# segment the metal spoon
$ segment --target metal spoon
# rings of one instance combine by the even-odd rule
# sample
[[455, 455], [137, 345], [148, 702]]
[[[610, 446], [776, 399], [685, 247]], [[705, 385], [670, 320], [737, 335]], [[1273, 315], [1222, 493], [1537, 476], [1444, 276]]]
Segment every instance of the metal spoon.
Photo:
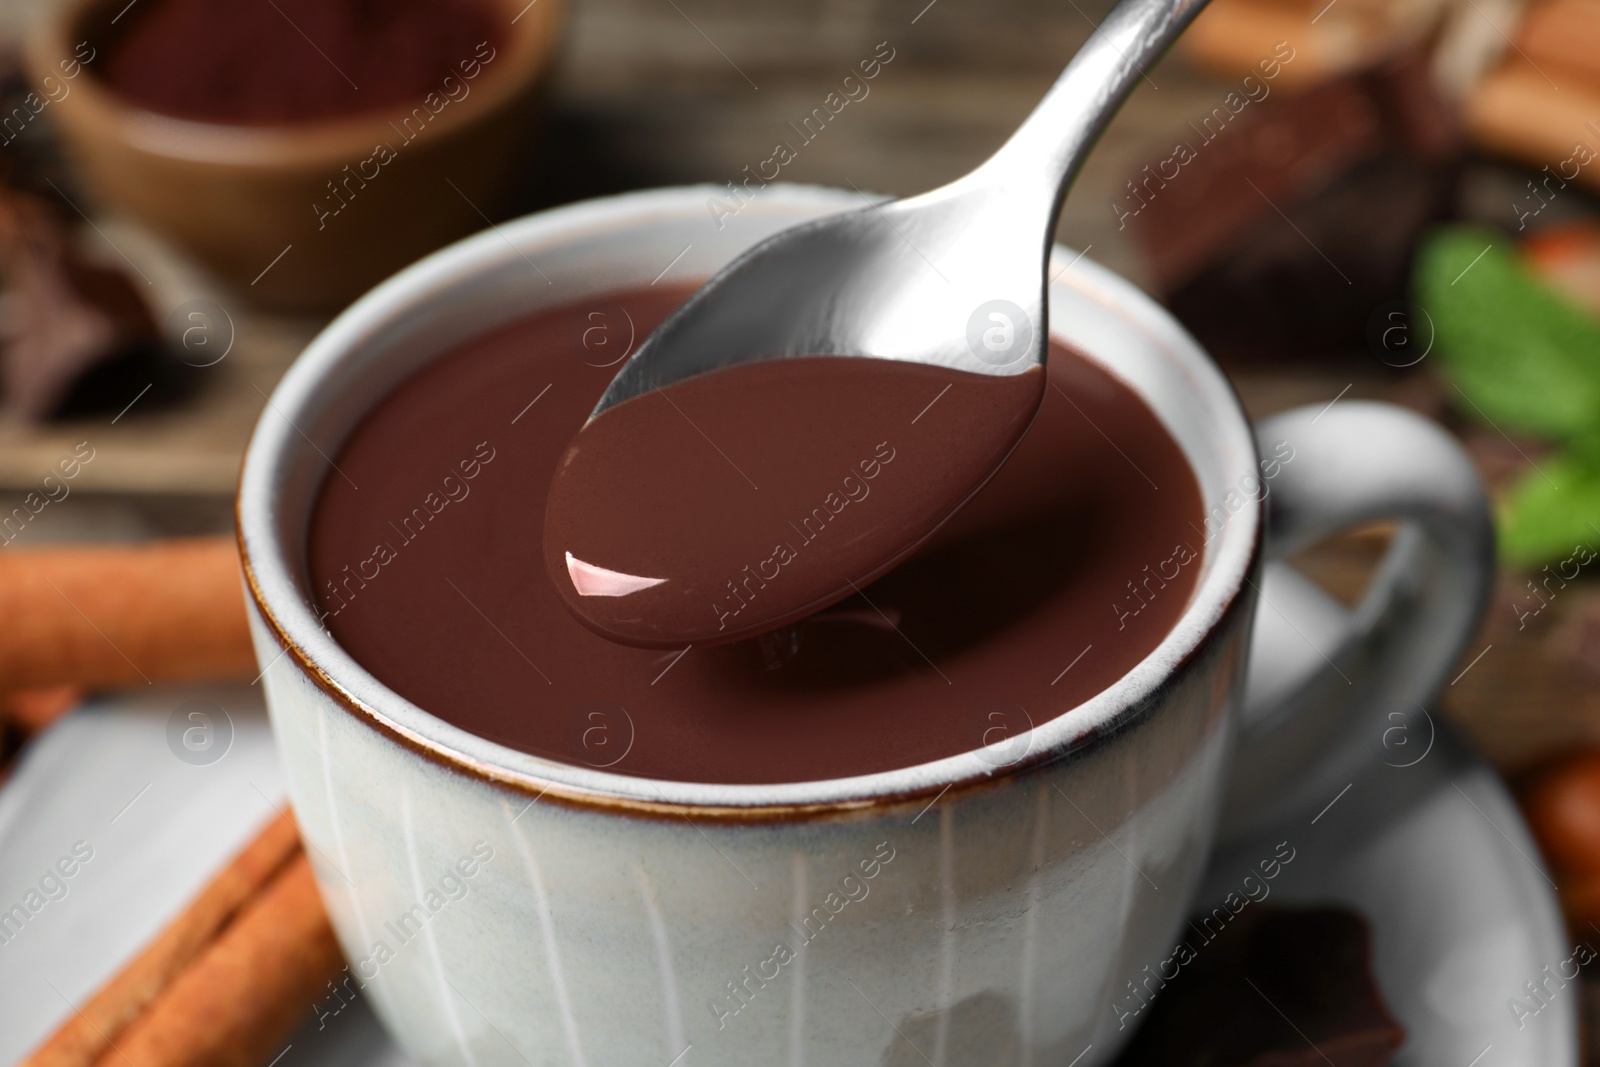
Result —
[[1064, 195], [1094, 143], [1142, 73], [1198, 14], [1207, 0], [1121, 0], [1012, 137], [988, 161], [955, 182], [914, 197], [868, 206], [791, 228], [750, 249], [713, 277], [645, 341], [607, 388], [589, 419], [632, 397], [718, 368], [758, 360], [811, 355], [857, 356], [925, 363], [984, 374], [1016, 375], [1043, 364], [1047, 349], [1046, 272], [1056, 217]]
[[[733, 261], [652, 334], [616, 376], [558, 464], [546, 502], [543, 548], [547, 570], [564, 605], [586, 626], [621, 643], [660, 648], [733, 642], [794, 622], [863, 588], [927, 540], [984, 485], [1025, 433], [1044, 397], [1048, 254], [1060, 201], [1090, 148], [1147, 63], [1168, 45], [1201, 8], [1205, 0], [1122, 0], [1026, 121], [995, 155], [966, 177], [925, 195], [828, 217], [780, 233]], [[883, 413], [922, 405], [903, 389], [914, 385], [933, 371], [973, 372], [930, 424], [902, 426], [895, 444], [881, 436]], [[906, 452], [891, 476], [852, 491], [877, 502], [850, 509], [831, 483], [859, 457], [832, 452], [875, 442], [886, 458]], [[740, 432], [723, 442], [759, 469], [763, 490], [685, 413], [678, 401]], [[704, 373], [790, 357], [850, 357], [843, 364], [773, 367], [737, 381]], [[670, 409], [643, 399], [664, 388]], [[628, 399], [645, 404], [605, 414]]]

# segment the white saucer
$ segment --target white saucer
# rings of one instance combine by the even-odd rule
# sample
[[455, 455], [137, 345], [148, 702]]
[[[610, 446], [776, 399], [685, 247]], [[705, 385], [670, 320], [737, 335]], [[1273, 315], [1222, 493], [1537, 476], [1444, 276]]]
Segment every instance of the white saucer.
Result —
[[[1304, 818], [1229, 847], [1210, 867], [1203, 899], [1220, 899], [1286, 840], [1296, 855], [1269, 886], [1272, 903], [1340, 902], [1361, 911], [1372, 924], [1379, 982], [1389, 1006], [1409, 1031], [1399, 1067], [1577, 1067], [1578, 986], [1571, 983], [1519, 1027], [1507, 1000], [1527, 997], [1523, 986], [1572, 956], [1545, 872], [1507, 791], [1485, 763], [1443, 724], [1411, 724], [1408, 747], [1375, 752], [1372, 765], [1312, 821]], [[94, 854], [0, 951], [0, 1063], [12, 1063], [27, 1053], [158, 931], [226, 858], [242, 846], [284, 801], [283, 775], [255, 688], [157, 690], [95, 702], [72, 713], [28, 748], [0, 797], [0, 911], [20, 902], [50, 866], [82, 841]], [[310, 1015], [273, 1067], [405, 1067], [411, 1062], [396, 1051], [362, 1001], [320, 1021]], [[191, 710], [207, 708], [197, 700], [224, 709], [233, 733], [225, 754], [176, 755]], [[210, 726], [220, 748], [221, 720]]]
[[[1286, 840], [1296, 855], [1270, 887], [1271, 904], [1344, 904], [1365, 916], [1372, 928], [1376, 974], [1385, 1002], [1409, 1034], [1394, 1067], [1578, 1067], [1579, 978], [1540, 1006], [1523, 988], [1573, 956], [1548, 874], [1504, 783], [1445, 721], [1418, 711], [1412, 722], [1395, 726], [1409, 736], [1387, 749], [1377, 743], [1368, 766], [1319, 813], [1276, 825], [1213, 856], [1201, 897], [1214, 903], [1233, 890]], [[1507, 1004], [1514, 997], [1538, 1012], [1520, 1019]], [[1600, 931], [1588, 943], [1600, 946]]]

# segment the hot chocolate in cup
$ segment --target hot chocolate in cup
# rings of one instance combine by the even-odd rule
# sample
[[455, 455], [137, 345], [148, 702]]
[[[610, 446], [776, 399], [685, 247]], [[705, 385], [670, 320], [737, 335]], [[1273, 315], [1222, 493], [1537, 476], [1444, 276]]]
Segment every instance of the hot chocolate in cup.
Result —
[[[319, 501], [338, 478], [358, 501], [363, 480], [339, 462], [392, 392], [463, 343], [558, 306], [615, 306], [614, 294], [693, 283], [777, 229], [858, 203], [854, 194], [773, 184], [731, 217], [706, 210], [714, 188], [673, 189], [600, 200], [528, 217], [443, 250], [385, 283], [333, 322], [276, 389], [252, 440], [239, 491], [240, 538], [268, 704], [321, 888], [351, 966], [345, 992], [368, 997], [404, 1049], [425, 1063], [963, 1064], [1105, 1062], [1138, 1023], [1129, 1005], [1154, 994], [1226, 808], [1225, 832], [1306, 808], [1379, 744], [1388, 711], [1429, 695], [1471, 631], [1488, 588], [1491, 536], [1483, 494], [1461, 451], [1437, 428], [1401, 410], [1351, 402], [1278, 416], [1253, 433], [1225, 379], [1191, 338], [1143, 293], [1092, 262], [1058, 248], [1049, 304], [1053, 339], [1136, 396], [1180, 454], [1199, 500], [1193, 579], [1160, 633], [1115, 677], [1027, 722], [888, 759], [798, 763], [796, 774], [673, 773], [671, 760], [629, 769], [518, 737], [514, 746], [461, 727], [469, 713], [413, 702], [401, 672], [372, 669], [340, 641], [312, 531]], [[1401, 532], [1361, 608], [1348, 613], [1270, 560], [1339, 529], [1382, 516], [1401, 520]], [[539, 648], [510, 639], [473, 588], [464, 595], [483, 641], [537, 663]], [[539, 411], [532, 393], [482, 417], [486, 440]], [[531, 671], [522, 704], [527, 717], [570, 715]], [[477, 664], [455, 660], [427, 669], [467, 693]], [[1075, 644], [1034, 669], [1060, 679], [1086, 649]], [[1131, 605], [1103, 607], [1108, 644]], [[757, 688], [747, 699], [752, 720], [767, 712]], [[536, 532], [526, 546], [531, 566], [543, 569]], [[974, 722], [989, 695], [973, 691]]]

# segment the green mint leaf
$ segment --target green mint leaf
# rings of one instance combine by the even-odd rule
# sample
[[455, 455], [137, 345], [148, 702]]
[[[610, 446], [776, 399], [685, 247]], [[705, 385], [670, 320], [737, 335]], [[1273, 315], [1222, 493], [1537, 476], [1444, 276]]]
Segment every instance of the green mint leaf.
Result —
[[1505, 431], [1522, 430], [1564, 440], [1592, 431], [1600, 421], [1600, 323], [1547, 287], [1523, 266], [1513, 248], [1494, 232], [1472, 227], [1450, 227], [1431, 234], [1420, 246], [1413, 278], [1417, 302], [1432, 320], [1436, 333], [1435, 347], [1447, 373], [1462, 395], [1456, 398], [1461, 409]]
[[1534, 565], [1571, 556], [1581, 545], [1600, 550], [1600, 446], [1592, 436], [1568, 448], [1563, 454], [1540, 461], [1535, 469], [1529, 471], [1505, 499], [1499, 524], [1501, 552], [1506, 559], [1514, 564]]

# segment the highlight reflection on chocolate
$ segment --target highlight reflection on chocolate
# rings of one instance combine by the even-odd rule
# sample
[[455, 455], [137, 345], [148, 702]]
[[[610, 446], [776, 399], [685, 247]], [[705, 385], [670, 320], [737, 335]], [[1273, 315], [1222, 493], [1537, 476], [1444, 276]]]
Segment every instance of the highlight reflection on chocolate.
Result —
[[[596, 306], [625, 310], [643, 336], [688, 294], [657, 288], [547, 311], [501, 327], [449, 350], [381, 400], [347, 440], [325, 479], [311, 523], [308, 563], [326, 626], [362, 665], [408, 700], [464, 729], [536, 755], [640, 776], [724, 783], [792, 782], [842, 777], [908, 766], [986, 746], [1006, 762], [1025, 753], [994, 735], [1046, 722], [1106, 688], [1146, 656], [1172, 628], [1195, 586], [1205, 549], [1200, 491], [1180, 449], [1142, 399], [1098, 364], [1062, 347], [1052, 349], [1040, 413], [1003, 469], [921, 549], [861, 592], [779, 631], [722, 646], [650, 650], [619, 645], [585, 628], [564, 607], [543, 560], [546, 490], [559, 461], [615, 372], [582, 344]], [[874, 479], [874, 495], [905, 457], [899, 453]]]

